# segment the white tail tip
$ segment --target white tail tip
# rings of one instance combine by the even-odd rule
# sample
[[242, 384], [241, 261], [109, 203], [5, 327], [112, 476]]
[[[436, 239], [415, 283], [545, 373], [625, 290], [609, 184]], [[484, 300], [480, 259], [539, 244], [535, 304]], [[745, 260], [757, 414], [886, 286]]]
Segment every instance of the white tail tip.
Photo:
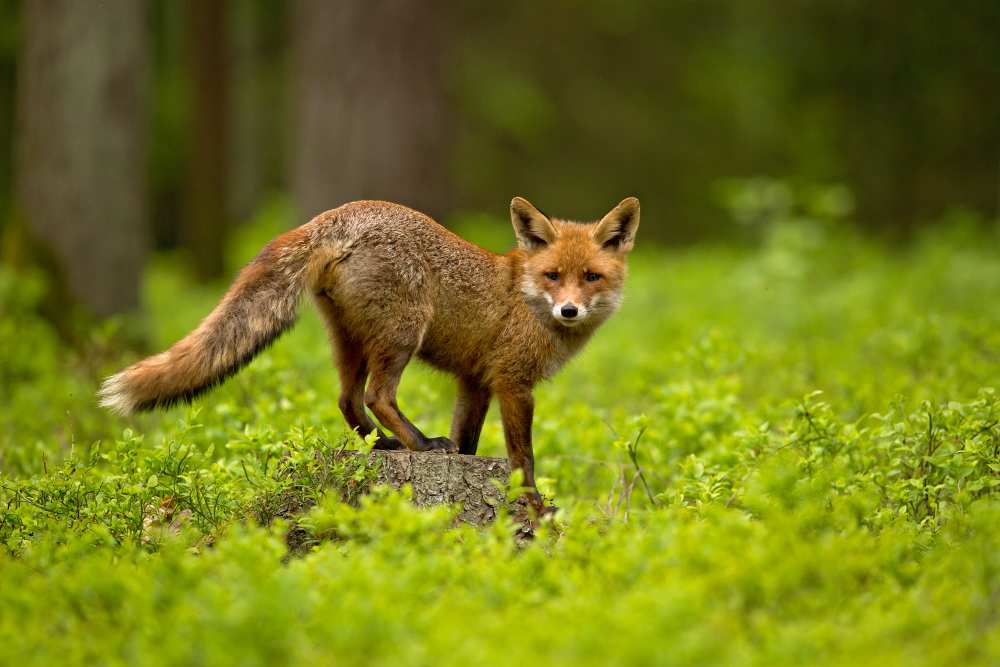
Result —
[[103, 383], [97, 395], [99, 399], [99, 405], [106, 408], [119, 415], [124, 416], [132, 414], [135, 408], [135, 401], [130, 395], [125, 382], [124, 371], [107, 378]]

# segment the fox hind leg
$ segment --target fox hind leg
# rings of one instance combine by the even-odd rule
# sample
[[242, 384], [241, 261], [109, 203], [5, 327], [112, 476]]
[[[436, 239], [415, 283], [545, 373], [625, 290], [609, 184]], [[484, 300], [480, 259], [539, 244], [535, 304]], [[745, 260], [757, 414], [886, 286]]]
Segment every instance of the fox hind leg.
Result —
[[[343, 403], [348, 423], [360, 423], [362, 431], [373, 428], [359, 400], [363, 395], [363, 403], [386, 430], [391, 431], [395, 438], [379, 439], [383, 446], [394, 446], [397, 440], [408, 449], [416, 451], [456, 451], [455, 445], [446, 438], [428, 438], [398, 409], [396, 394], [403, 370], [418, 349], [433, 314], [425, 266], [420, 262], [399, 262], [395, 256], [387, 256], [378, 249], [359, 247], [322, 280], [323, 290], [317, 300], [336, 344], [338, 338], [346, 342], [341, 370], [345, 388], [350, 387]], [[357, 356], [365, 362], [363, 369], [356, 360]], [[362, 392], [367, 372], [367, 387]]]
[[396, 401], [396, 394], [402, 373], [412, 356], [415, 349], [396, 348], [379, 350], [369, 356], [371, 375], [365, 395], [365, 403], [384, 427], [390, 430], [409, 449], [415, 451], [429, 451], [436, 450], [452, 453], [457, 451], [457, 447], [450, 439], [442, 437], [428, 438], [400, 411]]
[[378, 436], [374, 448], [393, 450], [406, 448], [402, 442], [386, 434], [378, 429], [365, 410], [365, 385], [369, 374], [368, 365], [361, 347], [341, 336], [336, 344], [339, 363], [338, 368], [342, 386], [339, 407], [349, 426], [358, 432], [361, 437], [366, 437], [373, 431], [377, 431]]
[[397, 439], [389, 436], [379, 430], [366, 411], [364, 402], [365, 386], [369, 373], [368, 365], [362, 346], [336, 325], [334, 304], [327, 296], [319, 295], [316, 300], [320, 310], [324, 316], [336, 359], [341, 388], [338, 406], [350, 428], [364, 438], [374, 431], [379, 433], [374, 448], [385, 449], [405, 449], [404, 445]]

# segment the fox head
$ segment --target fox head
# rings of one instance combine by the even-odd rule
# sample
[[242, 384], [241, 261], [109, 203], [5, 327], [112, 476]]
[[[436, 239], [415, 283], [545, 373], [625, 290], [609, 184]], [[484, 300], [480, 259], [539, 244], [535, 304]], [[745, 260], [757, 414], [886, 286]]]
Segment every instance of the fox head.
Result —
[[520, 196], [511, 201], [511, 217], [518, 243], [525, 257], [521, 288], [528, 302], [542, 317], [549, 318], [562, 327], [594, 326], [604, 321], [619, 306], [626, 272], [626, 255], [633, 247], [640, 214], [639, 200], [634, 197], [626, 198], [599, 221], [587, 224], [551, 219]]

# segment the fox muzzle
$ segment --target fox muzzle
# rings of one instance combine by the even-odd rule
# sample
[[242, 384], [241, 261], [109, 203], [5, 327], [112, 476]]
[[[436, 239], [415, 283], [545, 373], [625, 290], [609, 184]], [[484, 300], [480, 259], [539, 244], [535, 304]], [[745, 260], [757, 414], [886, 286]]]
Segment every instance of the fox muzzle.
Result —
[[575, 326], [584, 320], [588, 314], [587, 308], [581, 304], [577, 304], [571, 301], [567, 301], [562, 303], [553, 305], [552, 314], [555, 319], [565, 326]]

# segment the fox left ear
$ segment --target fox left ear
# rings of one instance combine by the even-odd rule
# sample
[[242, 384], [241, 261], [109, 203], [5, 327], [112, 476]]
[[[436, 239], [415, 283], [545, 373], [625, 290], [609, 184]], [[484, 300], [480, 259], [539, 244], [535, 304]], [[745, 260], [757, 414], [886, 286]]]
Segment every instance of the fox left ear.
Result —
[[640, 204], [638, 199], [634, 197], [627, 197], [599, 221], [592, 232], [592, 237], [596, 243], [604, 248], [624, 252], [628, 252], [633, 248], [636, 231], [639, 225], [640, 213]]

